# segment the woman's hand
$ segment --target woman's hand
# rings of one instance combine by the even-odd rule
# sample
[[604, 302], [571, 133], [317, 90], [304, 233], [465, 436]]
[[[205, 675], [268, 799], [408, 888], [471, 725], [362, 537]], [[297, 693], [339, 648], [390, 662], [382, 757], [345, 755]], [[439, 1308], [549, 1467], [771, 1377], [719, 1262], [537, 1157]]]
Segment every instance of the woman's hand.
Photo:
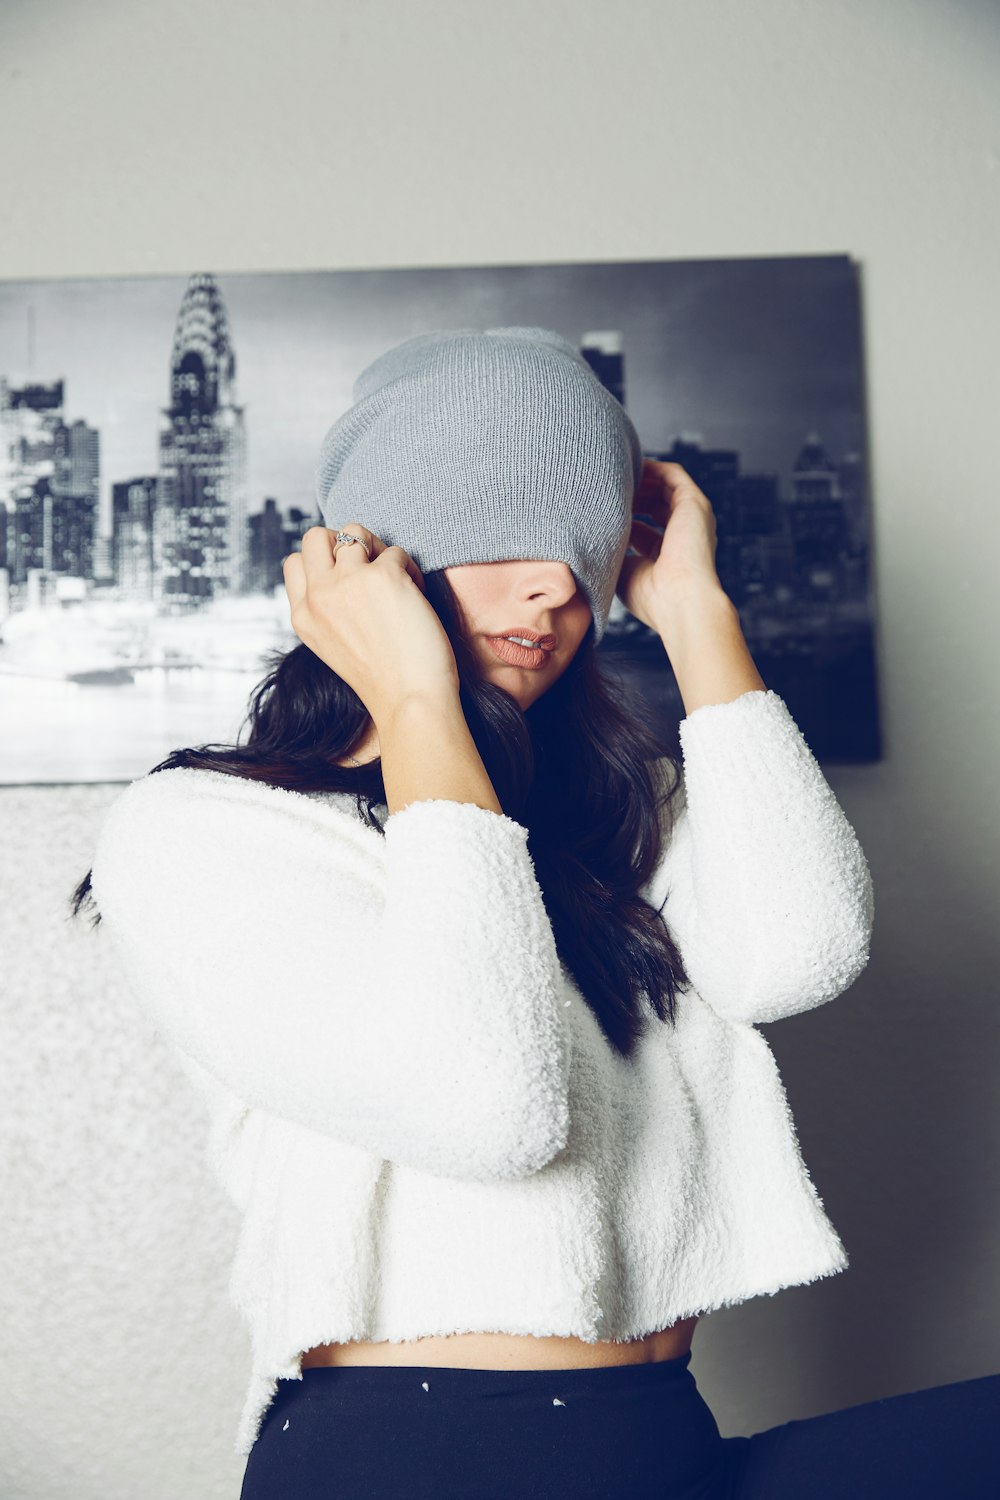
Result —
[[[300, 550], [283, 559], [284, 586], [290, 602], [292, 627], [299, 638], [358, 694], [377, 727], [403, 700], [422, 697], [437, 701], [459, 695], [458, 669], [451, 643], [435, 610], [424, 596], [423, 572], [403, 548], [387, 545], [362, 524], [351, 521], [336, 529], [313, 525], [303, 533]], [[371, 561], [360, 543], [336, 543], [335, 531], [351, 531], [369, 545]]]
[[641, 555], [624, 559], [616, 588], [617, 597], [636, 618], [653, 630], [660, 630], [660, 622], [685, 595], [706, 588], [724, 592], [715, 567], [716, 531], [714, 512], [707, 498], [680, 464], [645, 459], [641, 478], [633, 499], [633, 510], [648, 514], [663, 530], [634, 518], [629, 543]]

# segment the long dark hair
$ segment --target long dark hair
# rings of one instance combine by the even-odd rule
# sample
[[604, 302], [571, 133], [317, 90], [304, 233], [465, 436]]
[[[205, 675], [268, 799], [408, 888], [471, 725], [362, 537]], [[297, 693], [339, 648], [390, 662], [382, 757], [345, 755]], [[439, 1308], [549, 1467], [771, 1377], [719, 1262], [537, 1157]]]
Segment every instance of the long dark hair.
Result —
[[[426, 596], [437, 612], [455, 652], [464, 716], [504, 812], [528, 829], [528, 848], [559, 953], [611, 1045], [627, 1058], [649, 1022], [643, 996], [661, 1023], [676, 1021], [676, 994], [690, 985], [679, 950], [658, 911], [637, 894], [661, 855], [660, 806], [670, 806], [681, 780], [679, 751], [663, 745], [648, 724], [645, 707], [628, 686], [606, 674], [595, 648], [593, 622], [565, 672], [525, 711], [505, 689], [483, 679], [462, 630], [460, 615], [444, 569], [425, 573]], [[382, 833], [372, 808], [386, 799], [379, 758], [357, 768], [335, 765], [360, 738], [368, 722], [368, 711], [353, 689], [304, 644], [269, 654], [269, 673], [254, 690], [235, 745], [211, 744], [173, 751], [147, 774], [183, 766], [213, 770], [292, 790], [354, 793], [359, 816]], [[70, 897], [74, 918], [87, 901], [100, 920], [88, 872]], [[245, 744], [239, 744], [246, 723], [251, 726]]]

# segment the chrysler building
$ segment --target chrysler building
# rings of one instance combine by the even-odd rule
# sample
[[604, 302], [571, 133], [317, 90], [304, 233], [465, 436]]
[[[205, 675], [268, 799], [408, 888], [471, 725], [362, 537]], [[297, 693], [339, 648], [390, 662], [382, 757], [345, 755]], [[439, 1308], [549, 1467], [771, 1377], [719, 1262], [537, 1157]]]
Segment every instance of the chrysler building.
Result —
[[198, 273], [190, 278], [178, 314], [170, 362], [170, 403], [163, 411], [159, 440], [159, 479], [154, 531], [154, 573], [157, 601], [169, 612], [179, 612], [203, 604], [216, 597], [244, 593], [248, 587], [248, 550], [245, 410], [235, 402], [235, 360], [224, 303], [212, 276]]

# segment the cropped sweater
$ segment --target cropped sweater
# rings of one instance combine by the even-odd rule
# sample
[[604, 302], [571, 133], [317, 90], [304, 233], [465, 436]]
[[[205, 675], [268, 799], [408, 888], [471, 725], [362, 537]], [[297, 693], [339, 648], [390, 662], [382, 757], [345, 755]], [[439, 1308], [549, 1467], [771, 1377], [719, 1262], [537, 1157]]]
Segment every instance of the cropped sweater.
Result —
[[641, 893], [661, 913], [681, 951], [693, 987], [679, 994], [677, 1025], [652, 1021], [628, 1061], [613, 1049], [559, 957], [527, 844], [529, 830], [506, 815], [446, 798], [417, 801], [367, 827], [350, 793], [297, 793], [215, 772], [176, 768], [132, 781], [104, 814], [93, 862], [92, 889], [129, 991], [209, 1107], [208, 1158], [241, 1217], [229, 1291], [251, 1334], [252, 1372], [234, 1447], [248, 1455], [280, 1378], [301, 1378], [301, 1352], [321, 1342], [404, 1340], [476, 1330], [628, 1341], [687, 1317], [841, 1271], [848, 1257], [805, 1167], [774, 1055], [755, 1025], [814, 1008], [844, 992], [866, 965], [873, 917], [871, 874], [855, 833], [781, 697], [755, 689], [728, 703], [701, 706], [679, 724], [683, 773], [660, 863]]

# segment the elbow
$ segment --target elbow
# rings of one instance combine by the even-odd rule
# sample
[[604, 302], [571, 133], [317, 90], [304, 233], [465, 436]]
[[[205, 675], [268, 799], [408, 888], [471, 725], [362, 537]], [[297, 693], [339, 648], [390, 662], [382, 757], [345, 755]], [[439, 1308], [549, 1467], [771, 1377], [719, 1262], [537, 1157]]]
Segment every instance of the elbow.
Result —
[[493, 1183], [524, 1179], [536, 1174], [552, 1163], [567, 1145], [567, 1132], [554, 1132], [549, 1136], [528, 1141], [522, 1140], [494, 1143], [489, 1150], [479, 1149], [464, 1170], [452, 1174], [483, 1183]]
[[856, 860], [850, 880], [841, 884], [839, 897], [817, 937], [813, 950], [812, 971], [820, 976], [818, 1004], [841, 995], [854, 984], [869, 962], [874, 919], [874, 899], [872, 878], [866, 859], [855, 839]]
[[561, 1034], [552, 1050], [536, 1054], [534, 1066], [521, 1068], [513, 1080], [509, 1077], [501, 1094], [495, 1096], [489, 1116], [483, 1118], [484, 1135], [495, 1142], [491, 1165], [491, 1178], [497, 1180], [527, 1177], [543, 1169], [563, 1151], [568, 1142], [571, 1123], [569, 1098], [570, 1054], [567, 1035]]
[[526, 1178], [543, 1169], [559, 1155], [567, 1145], [570, 1128], [570, 1114], [567, 1090], [563, 1089], [549, 1091], [537, 1086], [518, 1096], [507, 1095], [489, 1115], [478, 1115], [475, 1142], [476, 1157], [475, 1172], [477, 1180], [489, 1182]]
[[[443, 1109], [450, 1126], [444, 1147], [451, 1159], [450, 1174], [474, 1181], [493, 1182], [526, 1178], [542, 1170], [566, 1148], [571, 1129], [570, 1090], [572, 1048], [571, 1035], [556, 1009], [547, 1012], [541, 1005], [534, 1014], [535, 1026], [530, 1036], [505, 1045], [497, 1038], [483, 1046], [476, 1058], [467, 1055], [464, 1068], [438, 1081], [437, 1106]], [[553, 998], [563, 992], [553, 984]]]
[[772, 934], [772, 941], [764, 944], [752, 980], [746, 990], [746, 1018], [754, 1023], [765, 1022], [814, 1009], [843, 994], [854, 984], [869, 962], [874, 913], [873, 883], [867, 862], [855, 839], [855, 860], [849, 878], [830, 883], [837, 899], [817, 912], [814, 902], [811, 922], [805, 912], [798, 912], [791, 922]]
[[563, 1151], [569, 1139], [570, 1113], [566, 1092], [540, 1099], [537, 1089], [530, 1098], [508, 1096], [493, 1108], [453, 1117], [455, 1127], [435, 1144], [424, 1143], [419, 1159], [406, 1163], [432, 1175], [486, 1183], [527, 1178], [543, 1169]]
[[871, 920], [838, 923], [813, 934], [811, 939], [797, 943], [793, 949], [775, 950], [770, 963], [758, 969], [744, 996], [744, 1018], [755, 1025], [815, 1009], [845, 993], [855, 982], [868, 964], [870, 955]]
[[568, 1100], [564, 1097], [555, 1108], [536, 1115], [508, 1136], [502, 1151], [494, 1154], [490, 1174], [491, 1181], [526, 1178], [542, 1170], [555, 1160], [567, 1146], [570, 1130], [570, 1116]]

